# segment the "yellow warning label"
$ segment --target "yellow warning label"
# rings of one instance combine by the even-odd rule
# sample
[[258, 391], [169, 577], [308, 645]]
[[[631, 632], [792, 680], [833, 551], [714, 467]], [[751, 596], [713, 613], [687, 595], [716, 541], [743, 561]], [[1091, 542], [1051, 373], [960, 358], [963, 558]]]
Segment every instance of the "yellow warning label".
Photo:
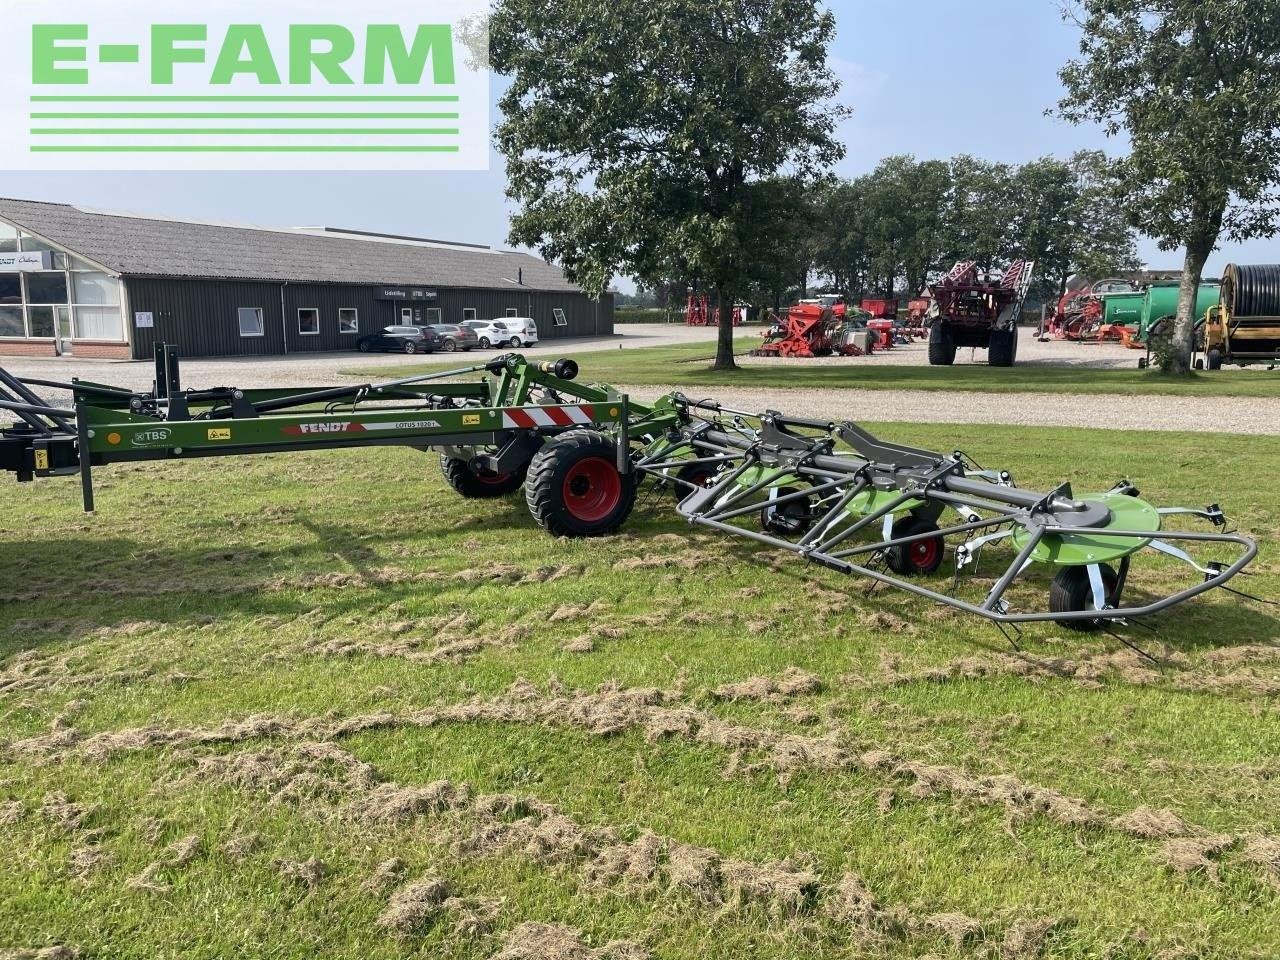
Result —
[[47, 450], [34, 450], [35, 458], [35, 469], [43, 471], [49, 469], [49, 458]]
[[232, 436], [232, 431], [228, 428], [210, 428], [207, 432], [208, 439], [212, 441], [230, 440]]
[[465, 426], [473, 426], [481, 424], [481, 417], [477, 414], [464, 414], [462, 418], [462, 424]]

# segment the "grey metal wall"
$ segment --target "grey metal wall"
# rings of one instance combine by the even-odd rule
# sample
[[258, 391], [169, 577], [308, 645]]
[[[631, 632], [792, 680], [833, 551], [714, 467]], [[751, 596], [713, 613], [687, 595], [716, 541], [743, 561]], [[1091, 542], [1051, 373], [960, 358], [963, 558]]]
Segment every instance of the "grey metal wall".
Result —
[[[375, 287], [364, 285], [327, 285], [126, 277], [134, 358], [150, 358], [155, 341], [177, 344], [183, 357], [255, 355], [355, 350], [358, 336], [338, 333], [338, 309], [356, 308], [361, 335], [400, 321], [401, 302], [374, 300]], [[502, 318], [510, 308], [535, 319], [542, 339], [609, 335], [613, 333], [614, 301], [609, 294], [597, 302], [580, 293], [555, 293], [521, 290], [469, 290], [440, 288], [434, 306], [441, 307], [443, 323], [461, 323], [464, 308], [475, 308], [479, 319]], [[263, 310], [264, 336], [240, 337], [237, 312], [240, 307], [257, 307]], [[320, 335], [303, 335], [299, 332], [298, 309], [315, 308], [320, 311]], [[136, 329], [134, 315], [139, 312], [153, 313], [155, 328]], [[565, 311], [566, 326], [555, 326], [554, 309]]]

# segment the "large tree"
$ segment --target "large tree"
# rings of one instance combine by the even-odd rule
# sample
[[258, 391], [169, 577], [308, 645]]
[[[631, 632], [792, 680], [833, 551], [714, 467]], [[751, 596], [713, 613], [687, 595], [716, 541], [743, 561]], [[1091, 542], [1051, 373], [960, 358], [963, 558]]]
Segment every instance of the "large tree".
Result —
[[[832, 134], [843, 111], [829, 100], [839, 87], [826, 62], [835, 21], [818, 0], [564, 0], [497, 0], [490, 21], [491, 63], [512, 82], [501, 98], [496, 143], [507, 162], [510, 196], [521, 205], [512, 222], [511, 241], [536, 247], [588, 290], [601, 291], [615, 272], [653, 283], [684, 274], [714, 289], [721, 304], [729, 305], [755, 281], [773, 246], [768, 227], [789, 210], [790, 197], [772, 181], [779, 173], [806, 180], [843, 155]], [[731, 309], [722, 310], [715, 367], [733, 368]]]
[[1121, 184], [1132, 223], [1167, 250], [1186, 248], [1173, 351], [1163, 361], [1168, 372], [1187, 373], [1194, 346], [1195, 302], [1206, 261], [1223, 235], [1232, 240], [1275, 235], [1277, 220], [1277, 185], [1280, 181], [1280, 0], [1082, 0], [1071, 12], [1082, 28], [1081, 57], [1067, 64], [1060, 74], [1067, 91], [1059, 111], [1072, 122], [1101, 122], [1109, 134], [1127, 133], [1133, 150], [1120, 166]]

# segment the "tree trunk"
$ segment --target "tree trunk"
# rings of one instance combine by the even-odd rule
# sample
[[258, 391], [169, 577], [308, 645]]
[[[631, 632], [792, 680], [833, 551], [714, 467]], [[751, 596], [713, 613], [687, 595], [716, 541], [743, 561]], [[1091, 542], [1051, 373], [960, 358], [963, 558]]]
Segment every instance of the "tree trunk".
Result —
[[733, 318], [734, 299], [722, 285], [717, 285], [715, 289], [719, 305], [718, 316], [718, 332], [716, 357], [713, 370], [735, 370], [737, 366], [734, 358], [733, 341], [734, 337]]
[[1195, 347], [1196, 307], [1204, 266], [1213, 248], [1213, 242], [1190, 242], [1187, 247], [1180, 287], [1175, 329], [1169, 352], [1164, 358], [1162, 368], [1165, 373], [1179, 375], [1188, 375], [1192, 368], [1192, 357]]

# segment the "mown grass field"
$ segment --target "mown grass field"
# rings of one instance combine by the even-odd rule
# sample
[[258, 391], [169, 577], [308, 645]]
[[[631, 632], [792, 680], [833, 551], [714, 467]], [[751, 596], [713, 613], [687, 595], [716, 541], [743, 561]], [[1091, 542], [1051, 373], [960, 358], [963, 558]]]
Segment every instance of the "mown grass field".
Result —
[[[103, 469], [96, 517], [79, 514], [74, 479], [1, 488], [0, 663], [0, 952], [71, 947], [88, 957], [778, 958], [845, 957], [1265, 958], [1280, 955], [1280, 639], [1273, 610], [1221, 595], [1161, 616], [1158, 638], [1134, 634], [1165, 661], [1156, 671], [1109, 639], [1033, 628], [1016, 655], [991, 627], [748, 546], [689, 531], [666, 504], [641, 506], [622, 535], [591, 542], [554, 541], [537, 530], [520, 501], [463, 502], [442, 484], [433, 458], [397, 449]], [[970, 454], [1041, 487], [1070, 476], [1081, 491], [1129, 476], [1160, 503], [1220, 503], [1264, 547], [1247, 590], [1280, 596], [1279, 440], [1013, 428], [892, 426], [886, 437]]]
[[[1280, 397], [1280, 376], [1267, 371], [1231, 369], [1173, 379], [1154, 371], [1145, 371], [1134, 369], [1114, 370], [1078, 367], [1018, 366], [997, 369], [981, 364], [965, 364], [949, 367], [878, 365], [873, 357], [835, 364], [748, 366], [728, 373], [710, 369], [715, 347], [707, 342], [681, 345], [580, 352], [566, 347], [566, 354], [578, 361], [586, 378], [615, 384], [638, 385], [840, 388], [1015, 393], [1025, 392], [1127, 395], [1247, 396]], [[406, 363], [396, 374], [407, 376], [442, 369], [439, 364]], [[352, 374], [386, 380], [389, 368], [360, 369], [358, 360], [354, 358]], [[736, 348], [747, 353], [759, 339], [756, 330], [738, 334]]]

